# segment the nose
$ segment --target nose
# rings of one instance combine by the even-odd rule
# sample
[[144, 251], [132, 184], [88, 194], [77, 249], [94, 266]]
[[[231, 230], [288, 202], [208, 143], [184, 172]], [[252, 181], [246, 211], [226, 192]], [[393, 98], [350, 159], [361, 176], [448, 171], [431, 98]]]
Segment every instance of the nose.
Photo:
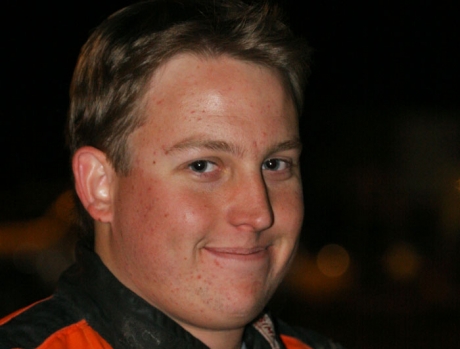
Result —
[[261, 173], [257, 173], [250, 176], [245, 176], [239, 180], [235, 181], [232, 185], [230, 194], [228, 199], [228, 219], [231, 224], [241, 230], [260, 232], [272, 226], [274, 221], [274, 216], [270, 200], [268, 189]]

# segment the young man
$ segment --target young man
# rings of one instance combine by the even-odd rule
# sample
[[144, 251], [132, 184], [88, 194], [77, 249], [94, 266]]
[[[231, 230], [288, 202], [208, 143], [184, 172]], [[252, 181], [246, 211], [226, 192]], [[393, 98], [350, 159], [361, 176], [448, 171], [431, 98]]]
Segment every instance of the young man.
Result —
[[76, 192], [81, 203], [82, 229], [86, 236], [78, 248], [76, 264], [63, 274], [54, 296], [1, 320], [0, 348], [207, 348], [335, 348], [339, 346], [308, 331], [296, 330], [271, 317], [264, 308], [284, 276], [296, 250], [303, 212], [299, 159], [301, 147], [298, 131], [298, 118], [302, 109], [303, 87], [307, 69], [308, 49], [303, 41], [296, 39], [281, 20], [277, 9], [266, 4], [250, 5], [237, 1], [194, 1], [161, 0], [137, 3], [116, 13], [98, 27], [82, 49], [72, 83], [68, 130]]

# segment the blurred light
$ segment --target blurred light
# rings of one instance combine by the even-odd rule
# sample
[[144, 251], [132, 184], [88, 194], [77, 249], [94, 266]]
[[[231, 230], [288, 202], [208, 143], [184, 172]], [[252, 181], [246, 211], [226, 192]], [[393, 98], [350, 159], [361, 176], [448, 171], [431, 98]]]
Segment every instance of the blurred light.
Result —
[[350, 263], [350, 258], [348, 253], [345, 248], [339, 245], [335, 244], [330, 244], [325, 246], [318, 252], [316, 260], [317, 266], [320, 271], [326, 276], [331, 277], [338, 277], [344, 274], [348, 270]]
[[405, 242], [397, 242], [388, 248], [383, 257], [384, 268], [391, 278], [395, 280], [408, 280], [413, 278], [418, 275], [421, 265], [421, 258], [418, 252], [414, 246]]
[[65, 238], [74, 238], [69, 236], [70, 229], [74, 220], [73, 212], [74, 210], [74, 201], [72, 192], [70, 190], [62, 193], [59, 196], [50, 206], [42, 216], [25, 221], [2, 222], [0, 225], [0, 258], [22, 258], [23, 255], [27, 255], [26, 259], [61, 242]]

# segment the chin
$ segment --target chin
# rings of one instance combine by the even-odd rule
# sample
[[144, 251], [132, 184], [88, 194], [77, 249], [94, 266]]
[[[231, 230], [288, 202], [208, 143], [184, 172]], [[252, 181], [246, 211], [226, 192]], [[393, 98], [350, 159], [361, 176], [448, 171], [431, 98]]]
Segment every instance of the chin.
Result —
[[236, 324], [241, 324], [243, 327], [253, 320], [261, 313], [268, 302], [269, 298], [266, 294], [253, 295], [243, 294], [237, 296], [234, 302], [231, 302], [222, 306], [223, 311], [219, 314], [225, 313], [228, 320], [230, 320]]

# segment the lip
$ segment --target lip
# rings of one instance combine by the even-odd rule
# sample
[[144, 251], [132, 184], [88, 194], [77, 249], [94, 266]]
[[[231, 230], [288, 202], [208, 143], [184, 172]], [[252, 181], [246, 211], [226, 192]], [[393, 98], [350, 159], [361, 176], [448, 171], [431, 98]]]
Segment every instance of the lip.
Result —
[[216, 257], [226, 259], [230, 259], [243, 261], [247, 261], [263, 259], [267, 257], [268, 253], [268, 247], [264, 246], [260, 246], [256, 247], [247, 248], [239, 247], [206, 247], [203, 249]]

